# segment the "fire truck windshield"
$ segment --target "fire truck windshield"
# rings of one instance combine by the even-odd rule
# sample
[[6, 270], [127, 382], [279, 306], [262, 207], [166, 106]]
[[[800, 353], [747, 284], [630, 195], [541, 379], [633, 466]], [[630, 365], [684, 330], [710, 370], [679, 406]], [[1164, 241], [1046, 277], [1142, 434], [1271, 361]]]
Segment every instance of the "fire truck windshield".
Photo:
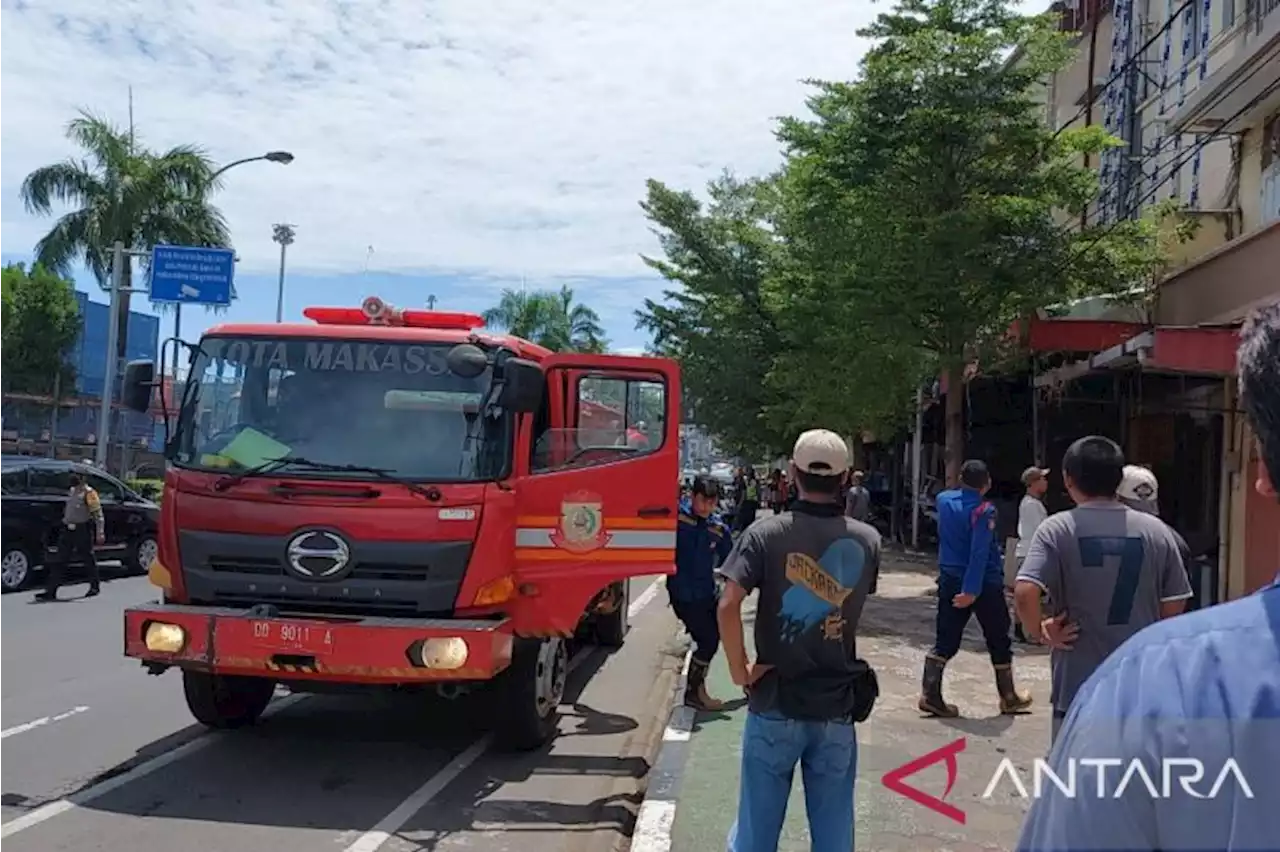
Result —
[[[194, 359], [170, 449], [171, 460], [181, 466], [237, 473], [276, 458], [298, 457], [331, 466], [374, 468], [413, 481], [475, 481], [501, 478], [507, 467], [512, 426], [510, 414], [484, 416], [480, 409], [491, 380], [489, 370], [474, 379], [452, 374], [445, 359], [450, 345], [330, 339], [205, 337]], [[337, 471], [287, 465], [268, 467], [272, 473], [288, 472], [290, 476], [362, 477], [357, 471]]]

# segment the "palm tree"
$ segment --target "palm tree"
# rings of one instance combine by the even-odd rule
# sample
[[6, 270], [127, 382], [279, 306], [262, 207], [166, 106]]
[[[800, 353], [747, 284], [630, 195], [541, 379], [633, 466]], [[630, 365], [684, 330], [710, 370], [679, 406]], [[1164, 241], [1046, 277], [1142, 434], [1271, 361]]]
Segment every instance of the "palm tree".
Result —
[[552, 320], [548, 336], [556, 345], [547, 347], [561, 351], [571, 351], [587, 353], [604, 353], [607, 344], [599, 315], [592, 309], [581, 303], [575, 303], [573, 290], [563, 285], [558, 293], [548, 293], [552, 311]]
[[483, 313], [485, 324], [506, 330], [510, 334], [530, 340], [554, 351], [585, 352], [597, 353], [604, 352], [607, 344], [598, 314], [586, 305], [574, 302], [573, 290], [563, 286], [559, 291], [543, 290], [530, 292], [507, 289], [502, 292], [498, 304]]
[[497, 305], [483, 312], [482, 316], [486, 325], [505, 330], [510, 334], [538, 343], [552, 321], [553, 311], [546, 292], [504, 289]]
[[[73, 262], [81, 260], [105, 290], [110, 290], [113, 244], [119, 240], [127, 250], [147, 252], [158, 243], [206, 246], [229, 246], [229, 235], [225, 218], [208, 200], [209, 192], [217, 187], [211, 162], [202, 149], [192, 146], [179, 146], [158, 154], [139, 147], [132, 129], [126, 131], [89, 113], [83, 112], [67, 125], [66, 136], [82, 149], [84, 156], [45, 166], [26, 176], [20, 193], [28, 212], [52, 216], [55, 202], [74, 208], [60, 217], [35, 247], [38, 262], [61, 275], [69, 277]], [[118, 327], [119, 356], [124, 356], [133, 269], [132, 257], [125, 255]]]

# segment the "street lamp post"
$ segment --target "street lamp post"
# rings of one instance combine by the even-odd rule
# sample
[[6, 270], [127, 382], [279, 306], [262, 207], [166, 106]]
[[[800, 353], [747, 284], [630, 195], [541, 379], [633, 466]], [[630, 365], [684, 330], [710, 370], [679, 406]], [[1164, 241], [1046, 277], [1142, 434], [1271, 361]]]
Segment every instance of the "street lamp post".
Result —
[[[295, 159], [293, 153], [286, 151], [272, 151], [265, 154], [236, 160], [226, 164], [216, 170], [211, 174], [207, 183], [210, 187], [219, 177], [229, 170], [248, 163], [264, 161], [287, 165]], [[177, 302], [175, 309], [174, 338], [181, 339], [182, 304]], [[175, 356], [174, 371], [175, 382], [177, 377], [177, 360]]]
[[283, 302], [287, 247], [293, 243], [296, 235], [295, 226], [288, 224], [274, 224], [273, 229], [273, 235], [272, 239], [280, 245], [280, 260], [277, 301], [276, 324], [283, 323]]

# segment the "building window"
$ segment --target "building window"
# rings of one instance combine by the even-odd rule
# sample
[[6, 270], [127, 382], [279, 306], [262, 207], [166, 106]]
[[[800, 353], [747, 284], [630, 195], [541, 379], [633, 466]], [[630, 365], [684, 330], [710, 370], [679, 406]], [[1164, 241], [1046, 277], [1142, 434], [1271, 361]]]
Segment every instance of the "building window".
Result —
[[1200, 29], [1202, 9], [1202, 4], [1197, 0], [1189, 5], [1183, 16], [1183, 54], [1185, 59], [1191, 59], [1199, 56], [1200, 46]]
[[1222, 8], [1222, 28], [1224, 31], [1230, 28], [1235, 22], [1236, 10], [1236, 0], [1221, 0]]

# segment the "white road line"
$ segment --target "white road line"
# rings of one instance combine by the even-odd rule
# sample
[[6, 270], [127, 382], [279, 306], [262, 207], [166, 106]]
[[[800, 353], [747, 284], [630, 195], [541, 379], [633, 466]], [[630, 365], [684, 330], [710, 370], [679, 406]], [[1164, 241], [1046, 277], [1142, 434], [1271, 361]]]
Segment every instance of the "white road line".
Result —
[[[690, 739], [696, 712], [691, 708], [678, 704], [672, 709], [668, 725], [664, 732], [663, 741], [648, 778], [646, 796], [640, 807], [633, 832], [630, 852], [670, 852], [672, 845], [672, 831], [677, 808], [677, 798], [672, 798], [671, 786], [683, 776], [684, 750]], [[686, 683], [692, 655], [691, 647], [686, 655], [673, 699], [678, 702]], [[661, 798], [653, 792], [660, 788], [667, 791]]]
[[645, 589], [630, 605], [628, 611], [628, 617], [635, 617], [646, 605], [652, 601], [659, 591], [661, 587], [665, 585], [665, 576], [660, 576]]
[[[136, 781], [182, 759], [203, 750], [221, 738], [219, 732], [210, 732], [186, 743], [179, 747], [138, 765], [126, 772], [64, 798], [46, 804], [24, 815], [4, 823], [0, 831], [0, 839], [4, 839], [96, 799], [121, 787]], [[308, 697], [304, 695], [292, 695], [274, 701], [263, 715], [267, 716], [278, 712]]]
[[[470, 766], [483, 756], [493, 744], [493, 734], [487, 734], [474, 742], [411, 794], [374, 826], [345, 848], [342, 852], [376, 852], [412, 818]], [[628, 605], [628, 616], [633, 618], [654, 599], [665, 578], [659, 577]], [[594, 650], [589, 646], [579, 650], [569, 662], [569, 672], [574, 671]]]
[[0, 739], [4, 739], [14, 735], [19, 734], [57, 722], [85, 712], [89, 710], [89, 706], [78, 706], [70, 710], [56, 715], [43, 717], [2, 731], [0, 735]]
[[[203, 750], [221, 738], [219, 732], [210, 732], [119, 775], [63, 799], [56, 800], [3, 824], [0, 828], [0, 841], [84, 804], [189, 756]], [[458, 755], [369, 831], [357, 840], [343, 852], [372, 852], [382, 845], [415, 814], [469, 766], [485, 753], [492, 743], [492, 736], [487, 734]], [[665, 578], [660, 577], [642, 592], [628, 607], [628, 617], [634, 617], [654, 599]], [[273, 714], [308, 697], [304, 695], [291, 695], [274, 701], [263, 716]], [[574, 655], [569, 664], [571, 672], [592, 652], [587, 646]]]

